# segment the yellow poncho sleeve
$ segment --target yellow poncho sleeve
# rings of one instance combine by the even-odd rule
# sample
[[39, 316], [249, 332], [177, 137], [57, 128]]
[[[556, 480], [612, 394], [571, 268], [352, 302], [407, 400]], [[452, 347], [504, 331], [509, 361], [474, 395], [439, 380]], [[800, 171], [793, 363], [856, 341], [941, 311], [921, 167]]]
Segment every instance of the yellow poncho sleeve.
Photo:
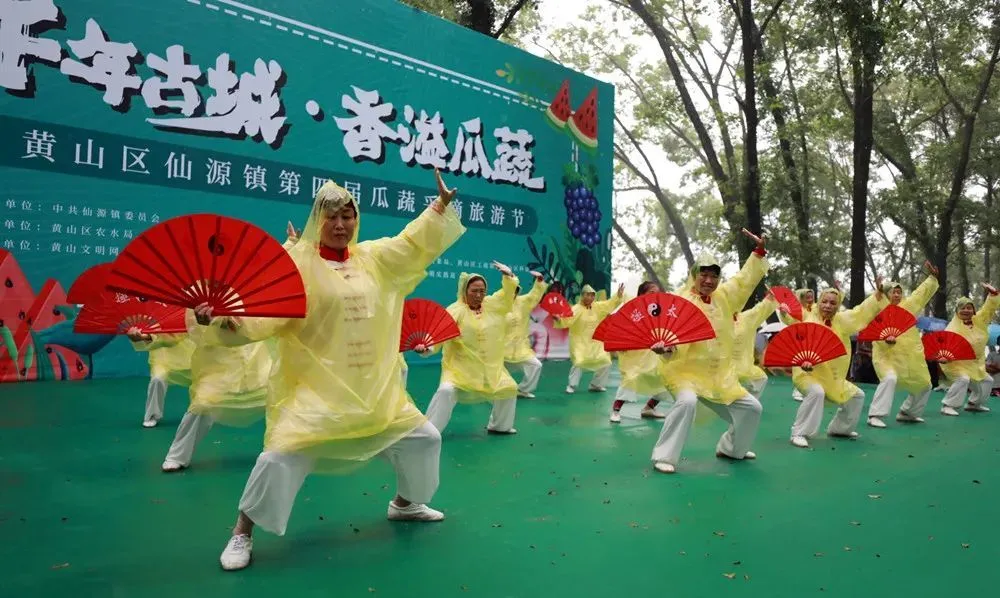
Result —
[[548, 288], [548, 284], [543, 281], [536, 280], [529, 292], [516, 298], [512, 309], [507, 316], [507, 323], [505, 355], [505, 361], [512, 363], [518, 363], [532, 359], [535, 355], [528, 340], [530, 324], [530, 314], [538, 304]]
[[162, 334], [152, 335], [151, 342], [130, 342], [136, 351], [149, 353], [148, 361], [151, 377], [165, 380], [168, 384], [180, 386], [189, 386], [191, 382], [191, 361], [195, 346], [186, 333]]
[[692, 279], [677, 293], [695, 304], [707, 317], [715, 330], [716, 338], [679, 347], [674, 356], [664, 360], [661, 370], [667, 388], [676, 396], [680, 391], [688, 389], [694, 391], [698, 396], [715, 403], [730, 404], [746, 396], [748, 392], [740, 385], [734, 355], [735, 326], [733, 320], [733, 314], [740, 310], [767, 272], [769, 265], [765, 258], [755, 253], [749, 257], [737, 275], [719, 285], [707, 304], [694, 290]]
[[199, 326], [196, 322], [193, 311], [188, 310], [186, 319], [190, 337], [196, 347], [192, 358], [189, 412], [210, 416], [216, 422], [232, 426], [247, 426], [263, 417], [266, 404], [268, 379], [272, 363], [271, 350], [276, 341], [272, 339], [237, 347], [228, 347], [217, 344], [218, 335], [209, 327]]
[[793, 368], [793, 384], [804, 394], [812, 384], [822, 385], [826, 399], [837, 404], [845, 403], [861, 390], [846, 380], [851, 361], [851, 350], [850, 337], [866, 326], [888, 303], [886, 298], [875, 293], [855, 308], [836, 313], [831, 322], [831, 327], [845, 348], [846, 354], [830, 361], [817, 365], [810, 373], [798, 368]]
[[736, 364], [737, 375], [741, 383], [768, 378], [767, 374], [754, 363], [754, 353], [757, 330], [777, 308], [777, 301], [768, 297], [750, 309], [742, 312], [737, 318], [735, 326], [733, 358]]
[[946, 329], [959, 334], [971, 343], [976, 355], [975, 360], [958, 361], [941, 364], [942, 371], [949, 380], [954, 380], [959, 377], [966, 376], [973, 382], [981, 382], [988, 375], [985, 368], [985, 350], [988, 339], [988, 326], [1000, 305], [1000, 295], [987, 295], [985, 302], [973, 317], [971, 327], [964, 324], [956, 314]]
[[[459, 327], [461, 336], [445, 343], [443, 347], [441, 384], [452, 384], [458, 390], [457, 399], [459, 403], [475, 403], [516, 398], [517, 386], [504, 364], [505, 343], [504, 335], [508, 313], [513, 309], [518, 282], [516, 277], [504, 275], [500, 290], [484, 299], [480, 312], [473, 312], [462, 298], [447, 308]], [[464, 297], [465, 275], [459, 286], [459, 296]]]
[[[919, 330], [914, 326], [898, 337], [894, 346], [884, 342], [873, 342], [873, 364], [880, 381], [893, 374], [897, 377], [897, 387], [909, 393], [918, 394], [931, 385], [931, 380], [924, 353]], [[914, 291], [900, 302], [899, 306], [917, 317], [939, 288], [938, 279], [929, 275]]]
[[569, 329], [570, 358], [574, 366], [583, 370], [596, 371], [611, 365], [611, 357], [604, 349], [603, 343], [592, 338], [594, 331], [600, 323], [622, 303], [623, 298], [616, 295], [609, 299], [602, 301], [594, 301], [588, 309], [579, 303], [573, 306], [573, 317], [559, 320], [557, 327]]

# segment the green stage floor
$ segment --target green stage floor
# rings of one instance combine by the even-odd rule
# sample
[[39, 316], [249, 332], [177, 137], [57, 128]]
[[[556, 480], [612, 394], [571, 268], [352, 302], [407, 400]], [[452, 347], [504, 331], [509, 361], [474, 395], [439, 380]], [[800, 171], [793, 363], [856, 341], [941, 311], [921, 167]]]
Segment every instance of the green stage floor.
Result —
[[[808, 452], [788, 445], [788, 432], [795, 408], [788, 379], [774, 379], [765, 393], [763, 424], [755, 447], [758, 461], [732, 464], [714, 458], [714, 445], [724, 424], [707, 418], [693, 432], [676, 476], [654, 473], [647, 459], [660, 426], [628, 417], [615, 427], [606, 420], [613, 393], [564, 395], [566, 363], [548, 363], [537, 400], [518, 402], [517, 437], [486, 437], [487, 406], [459, 406], [444, 438], [441, 488], [432, 504], [449, 517], [441, 524], [393, 524], [384, 519], [394, 480], [389, 464], [379, 461], [348, 477], [311, 476], [305, 483], [285, 537], [257, 534], [253, 566], [242, 572], [224, 573], [217, 559], [229, 536], [238, 499], [260, 447], [262, 427], [211, 430], [186, 473], [167, 475], [158, 470], [187, 402], [185, 390], [170, 388], [165, 419], [155, 430], [140, 428], [146, 381], [141, 379], [0, 386], [0, 597], [28, 597], [346, 596], [418, 597], [699, 596], [930, 596], [977, 592], [988, 596], [1000, 550], [1000, 413], [945, 418], [937, 413], [941, 393], [933, 394], [926, 424], [874, 431], [862, 425], [858, 442], [819, 438]], [[437, 383], [437, 366], [411, 369], [410, 390], [423, 408]]]

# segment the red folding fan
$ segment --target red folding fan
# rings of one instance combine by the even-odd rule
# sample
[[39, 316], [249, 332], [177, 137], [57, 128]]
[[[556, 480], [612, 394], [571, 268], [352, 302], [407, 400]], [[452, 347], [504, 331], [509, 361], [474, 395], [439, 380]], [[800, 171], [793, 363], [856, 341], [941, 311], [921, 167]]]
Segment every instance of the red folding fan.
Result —
[[605, 350], [610, 352], [649, 349], [656, 343], [672, 346], [716, 338], [715, 332], [709, 320], [699, 308], [689, 301], [679, 296], [667, 293], [648, 293], [628, 301], [616, 312], [607, 317], [595, 330], [593, 338], [604, 343]]
[[219, 215], [199, 214], [178, 217], [162, 222], [144, 232], [129, 243], [115, 261], [107, 282], [111, 289], [191, 309], [204, 302], [212, 306], [215, 315], [236, 315], [266, 317], [305, 317], [306, 299], [303, 282], [295, 264], [280, 243], [261, 229], [247, 222]]
[[413, 298], [404, 301], [399, 352], [411, 350], [417, 345], [422, 344], [429, 347], [460, 336], [460, 331], [455, 321], [445, 308], [434, 302], [426, 299]]
[[880, 312], [858, 335], [858, 341], [865, 342], [882, 341], [889, 337], [897, 338], [905, 332], [916, 325], [916, 318], [907, 310], [896, 305], [889, 305]]
[[831, 328], [818, 323], [800, 322], [788, 326], [771, 339], [766, 348], [764, 359], [764, 367], [799, 367], [806, 362], [814, 366], [845, 355], [847, 351], [840, 339]]
[[801, 321], [803, 316], [803, 309], [801, 304], [792, 290], [784, 286], [774, 286], [769, 289], [773, 294], [780, 307], [784, 307], [790, 315], [795, 319]]
[[957, 361], [972, 360], [976, 358], [974, 349], [967, 339], [957, 333], [949, 331], [935, 331], [923, 335], [922, 340], [924, 351], [925, 359], [929, 361]]
[[572, 317], [572, 308], [566, 299], [561, 294], [554, 292], [548, 292], [541, 300], [539, 304], [544, 310], [554, 317], [567, 318]]
[[79, 333], [102, 334], [125, 334], [133, 328], [144, 334], [182, 333], [187, 331], [185, 320], [185, 308], [111, 291], [107, 291], [86, 303], [85, 302], [74, 323], [74, 331]]
[[76, 304], [85, 304], [103, 294], [105, 287], [107, 277], [112, 268], [112, 262], [107, 262], [96, 265], [86, 270], [77, 277], [70, 288], [66, 296], [67, 303]]

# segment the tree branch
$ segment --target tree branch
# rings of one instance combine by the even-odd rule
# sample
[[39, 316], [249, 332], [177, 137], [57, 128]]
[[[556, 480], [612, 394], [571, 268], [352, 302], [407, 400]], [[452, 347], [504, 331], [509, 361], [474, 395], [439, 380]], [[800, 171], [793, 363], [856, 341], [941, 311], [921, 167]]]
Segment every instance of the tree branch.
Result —
[[663, 289], [663, 286], [657, 274], [649, 260], [631, 237], [620, 225], [617, 218], [612, 220], [614, 231], [628, 247], [644, 269], [650, 279]]
[[527, 0], [518, 0], [510, 9], [499, 27], [492, 35], [492, 38], [499, 39], [512, 23], [519, 11], [527, 4]]
[[784, 1], [785, 0], [777, 0], [767, 15], [758, 27], [758, 33], [757, 35], [758, 39], [756, 43], [760, 43], [762, 41], [765, 30], [770, 21], [775, 17]]

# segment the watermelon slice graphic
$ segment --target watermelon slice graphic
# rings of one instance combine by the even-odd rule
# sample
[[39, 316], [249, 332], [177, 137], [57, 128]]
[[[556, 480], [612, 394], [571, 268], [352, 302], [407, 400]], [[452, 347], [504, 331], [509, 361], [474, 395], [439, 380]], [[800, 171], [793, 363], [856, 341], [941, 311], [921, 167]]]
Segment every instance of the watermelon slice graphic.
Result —
[[570, 99], [569, 94], [569, 82], [567, 78], [562, 84], [554, 100], [546, 110], [545, 114], [549, 122], [558, 129], [563, 129], [571, 115]]
[[596, 148], [598, 144], [597, 135], [597, 88], [596, 85], [577, 110], [573, 114], [568, 123], [570, 131], [580, 144], [592, 149]]
[[[66, 295], [59, 282], [54, 279], [49, 279], [44, 284], [28, 314], [28, 319], [22, 328], [27, 340], [34, 341], [30, 332], [45, 329], [67, 319], [58, 306], [66, 303]], [[52, 345], [46, 346], [36, 345], [35, 368], [41, 365], [38, 360], [47, 358], [50, 363], [54, 379], [81, 379], [87, 376], [87, 367], [78, 354], [69, 349]], [[38, 375], [37, 378], [42, 379], [48, 376], [46, 367], [46, 376]]]
[[0, 381], [7, 381], [9, 372], [9, 381], [17, 381], [17, 358], [24, 359], [14, 338], [26, 319], [35, 297], [34, 293], [13, 255], [4, 249], [0, 249]]

